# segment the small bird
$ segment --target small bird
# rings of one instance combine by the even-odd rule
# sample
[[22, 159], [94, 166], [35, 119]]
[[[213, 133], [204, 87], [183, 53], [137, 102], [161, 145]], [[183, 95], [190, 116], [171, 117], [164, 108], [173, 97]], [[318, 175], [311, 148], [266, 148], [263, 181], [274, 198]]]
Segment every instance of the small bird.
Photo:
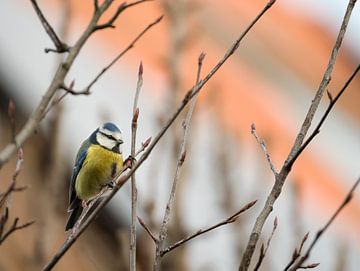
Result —
[[68, 212], [71, 212], [65, 228], [66, 231], [72, 229], [82, 213], [84, 207], [86, 203], [98, 195], [105, 186], [111, 186], [113, 178], [118, 175], [123, 168], [123, 159], [121, 146], [123, 142], [121, 132], [115, 124], [111, 123], [105, 123], [91, 134], [90, 137], [83, 142], [77, 154], [69, 188], [69, 205]]

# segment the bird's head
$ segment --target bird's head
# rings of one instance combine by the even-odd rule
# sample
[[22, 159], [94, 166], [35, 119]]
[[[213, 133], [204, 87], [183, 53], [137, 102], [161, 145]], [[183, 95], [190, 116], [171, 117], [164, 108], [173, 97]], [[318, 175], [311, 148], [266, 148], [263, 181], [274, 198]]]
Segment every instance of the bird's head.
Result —
[[99, 145], [105, 148], [113, 151], [118, 153], [122, 153], [121, 143], [122, 144], [123, 143], [121, 131], [120, 130], [115, 124], [111, 123], [106, 123], [101, 126], [101, 128], [100, 126], [96, 132], [96, 140]]

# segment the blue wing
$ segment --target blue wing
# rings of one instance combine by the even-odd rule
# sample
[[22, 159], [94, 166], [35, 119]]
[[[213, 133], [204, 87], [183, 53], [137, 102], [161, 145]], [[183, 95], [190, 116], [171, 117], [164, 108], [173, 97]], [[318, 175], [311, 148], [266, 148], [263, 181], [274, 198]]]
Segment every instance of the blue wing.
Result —
[[78, 152], [76, 157], [75, 164], [72, 175], [69, 190], [69, 211], [74, 209], [74, 207], [72, 203], [75, 202], [76, 198], [77, 198], [75, 188], [75, 184], [77, 176], [80, 170], [87, 155], [87, 151], [89, 147], [91, 144], [89, 138], [82, 143], [82, 144]]

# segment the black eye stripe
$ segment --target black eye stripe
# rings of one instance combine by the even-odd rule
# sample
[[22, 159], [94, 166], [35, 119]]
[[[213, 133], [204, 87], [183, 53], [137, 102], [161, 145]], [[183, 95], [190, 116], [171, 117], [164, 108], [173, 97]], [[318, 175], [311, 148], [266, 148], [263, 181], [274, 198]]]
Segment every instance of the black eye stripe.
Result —
[[106, 134], [102, 132], [100, 132], [101, 134], [108, 138], [112, 140], [117, 141], [116, 138], [111, 135]]

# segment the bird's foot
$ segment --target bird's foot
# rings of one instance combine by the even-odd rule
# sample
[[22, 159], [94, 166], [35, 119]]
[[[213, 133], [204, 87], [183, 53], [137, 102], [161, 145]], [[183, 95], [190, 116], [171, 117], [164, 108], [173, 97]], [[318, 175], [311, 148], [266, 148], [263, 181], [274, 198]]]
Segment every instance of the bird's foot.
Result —
[[136, 158], [130, 155], [129, 156], [124, 162], [124, 167], [123, 171], [127, 169], [131, 169], [135, 162], [136, 162]]
[[102, 188], [106, 188], [113, 189], [115, 186], [115, 181], [111, 180], [109, 181], [104, 184], [103, 184]]

